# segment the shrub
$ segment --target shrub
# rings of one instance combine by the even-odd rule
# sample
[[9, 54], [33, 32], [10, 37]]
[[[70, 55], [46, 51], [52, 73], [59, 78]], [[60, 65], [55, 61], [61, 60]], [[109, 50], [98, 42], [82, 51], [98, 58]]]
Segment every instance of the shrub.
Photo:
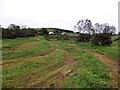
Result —
[[100, 44], [104, 46], [110, 46], [111, 43], [112, 45], [112, 40], [110, 36], [106, 34], [97, 34], [93, 36], [91, 40], [91, 43], [95, 45], [100, 45]]
[[41, 33], [43, 35], [48, 35], [49, 33], [46, 28], [42, 28]]
[[77, 41], [80, 42], [89, 42], [91, 37], [90, 35], [86, 34], [81, 34], [77, 37]]
[[67, 37], [66, 33], [65, 35], [58, 35], [60, 36], [56, 39], [59, 40], [69, 40], [70, 39], [68, 35]]

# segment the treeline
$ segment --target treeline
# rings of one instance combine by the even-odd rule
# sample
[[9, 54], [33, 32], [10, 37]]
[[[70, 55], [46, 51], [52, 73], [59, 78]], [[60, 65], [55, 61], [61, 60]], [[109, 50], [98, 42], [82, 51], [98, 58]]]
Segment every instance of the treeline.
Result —
[[[26, 26], [23, 26], [21, 29], [20, 26], [14, 24], [10, 24], [7, 29], [2, 28], [2, 38], [11, 38], [24, 37], [28, 37], [42, 35], [47, 35], [49, 34], [54, 35], [52, 34], [57, 35], [59, 36], [55, 37], [57, 36], [50, 36], [50, 35], [46, 37], [48, 41], [49, 40], [51, 39], [49, 38], [54, 38], [56, 37], [57, 40], [70, 40], [68, 39], [72, 36], [68, 36], [63, 32], [70, 33], [74, 33], [72, 39], [72, 40], [76, 40], [78, 42], [90, 42], [95, 45], [111, 45], [112, 43], [111, 35], [112, 36], [113, 34], [117, 34], [115, 33], [116, 31], [116, 27], [112, 26], [111, 26], [107, 23], [102, 24], [96, 23], [93, 25], [92, 26], [92, 21], [88, 19], [84, 20], [79, 20], [76, 25], [75, 25], [73, 29], [74, 29], [74, 32], [70, 30], [66, 30], [57, 28], [37, 28], [39, 29], [31, 28], [26, 28]], [[76, 38], [75, 34], [78, 34]]]
[[7, 28], [1, 28], [2, 30], [2, 38], [10, 38], [11, 39], [19, 37], [31, 37], [41, 35], [48, 35], [49, 33], [48, 29], [53, 29], [54, 30], [54, 34], [57, 35], [63, 34], [61, 33], [63, 32], [69, 32], [73, 33], [73, 31], [67, 30], [56, 28], [41, 28], [37, 29], [33, 28], [26, 28], [26, 26], [23, 26], [21, 29], [20, 26], [14, 24], [10, 24]]
[[90, 42], [95, 45], [98, 45], [109, 46], [113, 43], [112, 42], [111, 36], [115, 34], [116, 34], [116, 28], [115, 26], [111, 26], [107, 23], [103, 23], [103, 24], [96, 23], [93, 25], [91, 20], [87, 19], [85, 20], [79, 20], [75, 26], [74, 27], [74, 31], [78, 33], [79, 33], [79, 38], [78, 36], [77, 41], [82, 42]]
[[24, 37], [30, 37], [34, 36], [39, 35], [39, 31], [31, 28], [25, 29], [13, 29], [15, 30], [11, 29], [6, 29], [2, 28], [2, 38], [11, 38]]

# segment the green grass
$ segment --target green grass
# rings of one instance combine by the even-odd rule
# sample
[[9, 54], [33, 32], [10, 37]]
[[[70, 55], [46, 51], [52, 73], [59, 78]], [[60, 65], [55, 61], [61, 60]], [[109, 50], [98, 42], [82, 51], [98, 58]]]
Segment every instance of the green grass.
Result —
[[89, 43], [84, 43], [80, 42], [82, 43], [76, 43], [77, 46], [83, 47], [97, 51], [102, 53], [108, 56], [110, 56], [116, 59], [118, 59], [118, 47], [117, 42], [112, 42], [114, 43], [110, 46], [93, 46]]
[[[14, 61], [13, 63], [13, 65], [3, 67], [2, 74], [3, 72], [3, 78], [2, 76], [3, 82], [3, 86], [4, 88], [11, 87], [30, 87], [32, 83], [34, 83], [38, 81], [42, 81], [46, 80], [56, 72], [65, 68], [67, 67], [65, 66], [61, 67], [53, 71], [51, 71], [47, 68], [58, 63], [62, 61], [60, 60], [64, 60], [65, 57], [68, 56], [68, 51], [73, 54], [75, 62], [74, 70], [69, 76], [65, 78], [65, 81], [62, 87], [69, 88], [110, 88], [112, 84], [111, 79], [108, 72], [106, 65], [104, 64], [99, 60], [91, 54], [87, 52], [81, 50], [77, 50], [73, 47], [70, 46], [70, 44], [75, 44], [77, 48], [78, 47], [83, 47], [91, 49], [105, 54], [112, 57], [117, 58], [118, 51], [117, 53], [116, 49], [117, 51], [117, 42], [113, 42], [113, 43], [110, 47], [106, 46], [91, 46], [91, 44], [87, 43], [77, 43], [73, 41], [48, 41], [44, 39], [45, 38], [41, 36], [38, 36], [34, 37], [25, 38], [9, 39], [3, 39], [3, 58], [4, 62]], [[39, 44], [37, 48], [33, 48], [26, 50], [10, 50], [7, 48], [14, 48], [18, 46], [29, 42], [38, 42], [38, 44]], [[41, 53], [49, 49], [50, 48], [56, 48], [56, 50], [44, 56], [42, 56], [32, 57], [32, 55], [37, 55], [35, 54]], [[21, 57], [25, 58], [24, 59], [23, 62], [22, 62], [15, 64], [14, 63]], [[29, 58], [29, 60], [25, 60], [27, 59], [26, 56], [31, 56], [31, 58]]]
[[44, 37], [40, 36], [35, 36], [37, 37], [31, 37], [23, 38], [9, 39], [3, 39], [2, 42], [2, 47], [3, 51], [4, 49], [16, 47], [18, 45], [28, 42], [34, 42], [39, 41], [36, 39], [44, 40]]
[[71, 42], [67, 41], [63, 41], [59, 42], [60, 41], [55, 41], [55, 43], [57, 43], [59, 47], [59, 48], [63, 49], [67, 51], [71, 51], [74, 55], [74, 59], [76, 63], [75, 66], [75, 70], [71, 76], [67, 78], [65, 83], [63, 85], [64, 88], [108, 88], [112, 87], [111, 83], [111, 79], [108, 72], [107, 67], [99, 60], [91, 54], [87, 52], [81, 50], [77, 50], [73, 47], [70, 47], [69, 44]]
[[48, 32], [54, 32], [56, 30], [52, 29], [47, 29]]
[[74, 50], [74, 52], [75, 58], [74, 58], [76, 62], [75, 68], [75, 72], [69, 77], [66, 80], [66, 84], [63, 86], [66, 88], [73, 88], [71, 87], [78, 88], [110, 88], [111, 86], [111, 79], [108, 73], [106, 66], [97, 59], [92, 55], [91, 54], [84, 51], [82, 51]]
[[[118, 57], [118, 41], [112, 41], [114, 42], [110, 45], [112, 46], [96, 46], [86, 42], [80, 42], [68, 41], [69, 43], [77, 45], [77, 46], [86, 48], [91, 49], [97, 51], [106, 55], [114, 58], [118, 60], [119, 60]], [[112, 38], [113, 40], [119, 36], [113, 36]]]
[[36, 76], [37, 78], [40, 77], [38, 78], [42, 77], [43, 80], [49, 76], [50, 73], [51, 75], [51, 72], [47, 71], [47, 67], [48, 67], [55, 64], [60, 62], [60, 60], [66, 56], [66, 53], [64, 51], [60, 50], [57, 51], [53, 53], [41, 58], [31, 58], [31, 60], [23, 62], [24, 63], [14, 65], [9, 67], [3, 67], [3, 87], [23, 87], [27, 85], [25, 84], [28, 84], [32, 81], [28, 81], [27, 83], [26, 78], [28, 77], [32, 77], [32, 80], [36, 80]]
[[[13, 59], [23, 57], [30, 55], [34, 55], [41, 52], [46, 50], [50, 48], [51, 48], [50, 42], [49, 42], [45, 40], [40, 40], [38, 41], [37, 39], [38, 44], [39, 42], [39, 44], [38, 48], [31, 49], [31, 48], [27, 50], [20, 50], [22, 51], [14, 50], [9, 50], [5, 51], [5, 47], [3, 47], [3, 60], [6, 59]], [[20, 40], [16, 39], [10, 40], [11, 41], [7, 40], [4, 41], [3, 39], [3, 46], [5, 43], [6, 47], [12, 47], [10, 48], [16, 47], [16, 46], [24, 43], [31, 42], [31, 43], [36, 41], [37, 40], [33, 40], [36, 38], [27, 38], [29, 39], [25, 38], [26, 39], [20, 38]]]

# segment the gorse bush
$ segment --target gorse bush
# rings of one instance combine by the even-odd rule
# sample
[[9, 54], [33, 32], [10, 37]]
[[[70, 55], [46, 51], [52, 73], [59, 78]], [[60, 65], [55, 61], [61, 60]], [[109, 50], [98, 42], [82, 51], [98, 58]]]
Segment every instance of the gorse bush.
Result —
[[109, 46], [112, 44], [112, 40], [110, 36], [106, 34], [98, 34], [94, 35], [91, 39], [91, 43], [94, 45], [98, 45]]
[[81, 34], [77, 37], [77, 41], [80, 42], [89, 42], [91, 37], [89, 34]]

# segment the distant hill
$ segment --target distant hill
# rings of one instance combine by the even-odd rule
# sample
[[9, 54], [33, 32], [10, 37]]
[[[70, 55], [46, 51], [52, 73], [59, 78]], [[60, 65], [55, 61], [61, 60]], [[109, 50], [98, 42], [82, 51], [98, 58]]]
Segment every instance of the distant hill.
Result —
[[57, 30], [63, 32], [73, 33], [73, 31], [71, 30], [62, 29], [58, 28], [48, 28], [46, 29], [50, 29]]

